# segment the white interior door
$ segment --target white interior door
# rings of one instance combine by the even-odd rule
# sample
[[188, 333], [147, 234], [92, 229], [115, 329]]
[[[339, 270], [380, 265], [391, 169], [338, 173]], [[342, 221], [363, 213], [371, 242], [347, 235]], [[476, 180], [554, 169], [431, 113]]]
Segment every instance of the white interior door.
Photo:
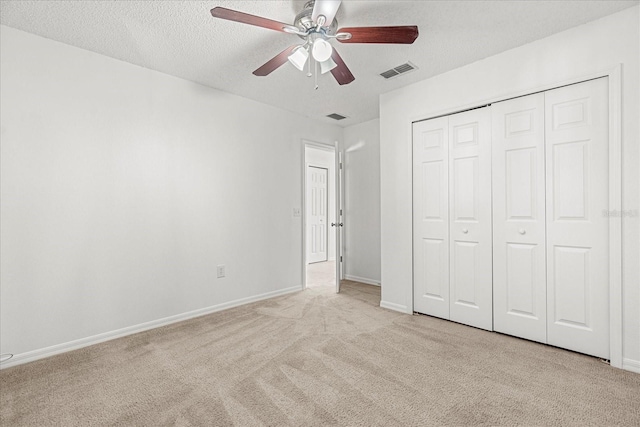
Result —
[[548, 320], [547, 325], [548, 343], [580, 352], [609, 359], [609, 235], [608, 218], [604, 211], [608, 210], [608, 80], [603, 78], [545, 92], [545, 115], [547, 215], [547, 300]]
[[413, 224], [414, 307], [414, 311], [443, 318], [449, 319], [449, 205], [449, 188], [448, 184], [449, 150], [448, 117], [442, 117], [413, 124]]
[[491, 123], [490, 108], [484, 107], [449, 116], [449, 131], [450, 153], [449, 157], [450, 251], [450, 319], [461, 323], [492, 331], [492, 256], [491, 183]]
[[307, 221], [307, 263], [311, 263], [327, 261], [327, 224], [328, 220], [327, 215], [328, 211], [327, 207], [328, 173], [328, 169], [312, 166], [307, 166], [307, 210], [308, 214]]
[[544, 93], [540, 93], [491, 104], [492, 121], [493, 221], [493, 294], [494, 330], [540, 342], [546, 342], [546, 305], [545, 199], [544, 110]]
[[336, 162], [336, 205], [336, 222], [331, 225], [335, 227], [336, 243], [336, 292], [340, 293], [340, 284], [343, 277], [343, 249], [342, 245], [343, 239], [343, 201], [342, 197], [344, 193], [343, 190], [344, 176], [343, 155], [341, 151], [337, 151]]

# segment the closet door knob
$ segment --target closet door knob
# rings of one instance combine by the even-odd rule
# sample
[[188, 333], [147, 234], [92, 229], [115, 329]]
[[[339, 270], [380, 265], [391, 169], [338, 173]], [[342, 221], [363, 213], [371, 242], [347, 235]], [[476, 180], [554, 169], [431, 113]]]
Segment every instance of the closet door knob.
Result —
[[522, 235], [526, 234], [526, 230], [522, 229], [518, 229], [520, 230], [518, 232]]
[[468, 232], [468, 229], [464, 229], [461, 231], [465, 234], [469, 233]]

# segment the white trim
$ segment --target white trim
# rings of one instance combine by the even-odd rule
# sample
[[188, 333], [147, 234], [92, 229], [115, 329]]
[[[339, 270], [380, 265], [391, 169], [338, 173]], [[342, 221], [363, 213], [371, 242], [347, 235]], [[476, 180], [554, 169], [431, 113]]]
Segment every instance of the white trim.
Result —
[[[485, 105], [549, 90], [598, 78], [608, 77], [609, 88], [609, 211], [622, 211], [622, 63], [617, 65], [577, 76], [573, 78], [528, 89], [489, 98], [454, 108], [448, 108], [426, 115], [414, 116], [408, 122], [410, 142], [412, 147], [412, 123], [452, 114]], [[609, 302], [610, 324], [610, 360], [611, 366], [624, 369], [622, 353], [623, 348], [622, 289], [622, 219], [611, 215], [609, 234]], [[413, 279], [412, 290], [409, 297], [411, 307], [413, 307]], [[409, 150], [409, 164], [413, 165], [412, 150]], [[413, 276], [413, 262], [411, 275]]]
[[[610, 365], [619, 368], [623, 368], [623, 342], [622, 259], [622, 217], [609, 216], [609, 302], [610, 324]], [[622, 85], [622, 65], [620, 64], [608, 72], [609, 95], [609, 210], [621, 212], [622, 208], [622, 101], [621, 97]]]
[[383, 308], [403, 313], [408, 314], [413, 314], [412, 310], [407, 307], [407, 306], [389, 302], [383, 301], [380, 302], [380, 307]]
[[343, 278], [344, 272], [344, 265], [343, 252], [344, 230], [343, 225], [345, 216], [343, 210], [346, 204], [344, 197], [344, 159], [343, 153], [340, 149], [339, 143], [336, 140], [335, 163], [335, 213], [336, 223], [341, 225], [336, 227], [336, 286], [336, 293], [340, 293], [340, 282]]
[[306, 166], [308, 167], [312, 167], [320, 169], [324, 169], [328, 171], [327, 172], [329, 171], [329, 167], [325, 165], [322, 165], [318, 163], [312, 162], [306, 162]]
[[622, 359], [622, 369], [626, 370], [640, 374], [640, 361], [627, 358]]
[[131, 326], [116, 330], [95, 335], [68, 342], [15, 355], [10, 359], [0, 365], [0, 369], [4, 369], [74, 350], [156, 328], [221, 311], [227, 309], [287, 294], [303, 290], [301, 285], [300, 285], [258, 295], [248, 297], [176, 315]]
[[334, 145], [317, 142], [304, 139], [301, 141], [303, 142], [305, 147], [309, 147], [319, 149], [330, 152], [334, 152], [335, 151], [335, 147]]
[[346, 280], [354, 281], [362, 283], [376, 286], [380, 286], [380, 281], [378, 280], [371, 279], [352, 275], [346, 274], [345, 273], [344, 278]]

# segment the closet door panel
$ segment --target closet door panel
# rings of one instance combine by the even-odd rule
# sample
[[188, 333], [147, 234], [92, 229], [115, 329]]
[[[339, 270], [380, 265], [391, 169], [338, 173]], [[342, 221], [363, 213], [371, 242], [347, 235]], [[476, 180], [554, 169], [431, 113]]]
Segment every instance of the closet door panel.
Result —
[[450, 150], [449, 158], [450, 224], [450, 318], [455, 321], [488, 330], [492, 330], [492, 267], [491, 244], [491, 151], [490, 110], [485, 107], [449, 116], [449, 128]]
[[544, 117], [544, 94], [540, 93], [492, 104], [493, 210], [493, 279], [494, 329], [500, 332], [540, 342], [546, 342], [546, 295], [545, 212]]
[[413, 124], [413, 193], [414, 207], [413, 212], [414, 232], [413, 241], [414, 249], [414, 311], [439, 317], [449, 319], [449, 218], [448, 161], [449, 152], [448, 117], [443, 117]]
[[604, 358], [609, 358], [609, 244], [609, 229], [606, 211], [608, 203], [608, 80], [602, 78], [545, 92], [546, 179], [547, 201], [547, 310], [548, 343], [580, 352]]

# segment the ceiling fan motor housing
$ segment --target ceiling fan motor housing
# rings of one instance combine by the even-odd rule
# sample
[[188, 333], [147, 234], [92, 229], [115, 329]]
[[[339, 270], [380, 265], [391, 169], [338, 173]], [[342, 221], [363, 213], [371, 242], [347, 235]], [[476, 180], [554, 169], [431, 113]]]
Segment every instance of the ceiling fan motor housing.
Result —
[[[306, 3], [303, 10], [296, 16], [294, 22], [294, 26], [300, 29], [305, 32], [311, 30], [320, 34], [335, 35], [338, 25], [337, 20], [334, 18], [332, 22], [329, 26], [325, 27], [321, 27], [319, 31], [314, 31], [316, 27], [316, 23], [314, 23], [312, 17], [315, 1], [313, 0]], [[307, 37], [299, 34], [299, 38], [306, 39]]]

